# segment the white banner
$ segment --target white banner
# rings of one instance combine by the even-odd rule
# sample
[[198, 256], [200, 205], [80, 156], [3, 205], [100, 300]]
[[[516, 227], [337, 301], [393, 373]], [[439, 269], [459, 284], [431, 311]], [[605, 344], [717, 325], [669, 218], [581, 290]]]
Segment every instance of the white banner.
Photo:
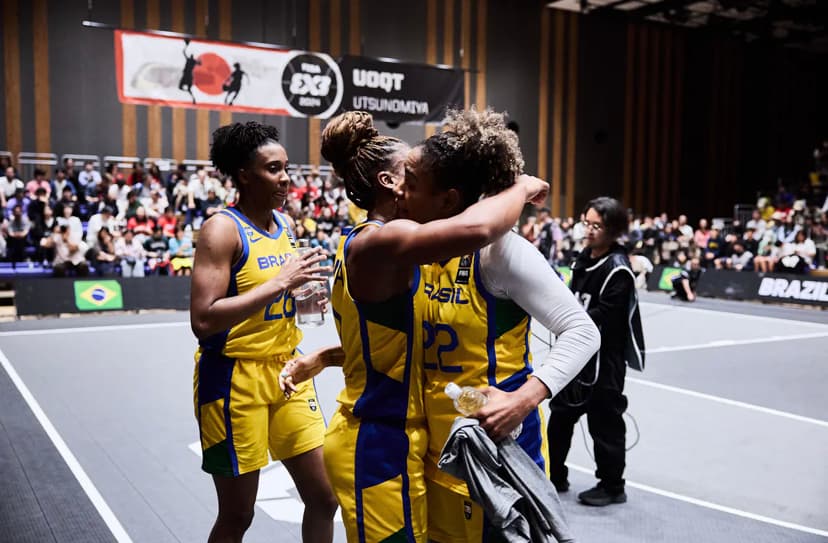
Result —
[[117, 30], [115, 34], [116, 70], [119, 98], [123, 103], [144, 104], [158, 104], [179, 107], [204, 108], [300, 117], [331, 117], [339, 108], [343, 93], [343, 80], [337, 63], [327, 54], [290, 50], [278, 50], [247, 45], [163, 36], [146, 33]]

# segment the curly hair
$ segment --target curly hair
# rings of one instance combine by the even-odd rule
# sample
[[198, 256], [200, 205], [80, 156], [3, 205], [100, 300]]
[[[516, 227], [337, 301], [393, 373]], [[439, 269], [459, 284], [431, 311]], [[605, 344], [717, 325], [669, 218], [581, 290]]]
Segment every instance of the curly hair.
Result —
[[443, 132], [433, 135], [422, 143], [423, 166], [432, 172], [436, 185], [446, 190], [454, 188], [462, 194], [464, 208], [473, 204], [483, 195], [496, 194], [513, 185], [517, 176], [523, 172], [524, 162], [516, 133], [506, 127], [505, 116], [490, 109], [479, 111], [473, 108], [468, 110], [450, 110], [444, 121]]
[[238, 172], [252, 161], [258, 149], [265, 144], [279, 142], [279, 133], [275, 127], [252, 121], [245, 123], [236, 123], [220, 127], [213, 132], [210, 153], [210, 159], [218, 170], [238, 181]]
[[348, 198], [362, 209], [371, 210], [376, 203], [375, 182], [378, 173], [391, 167], [395, 155], [401, 151], [406, 145], [401, 139], [380, 135], [374, 126], [371, 114], [363, 111], [349, 111], [332, 118], [323, 130], [321, 138], [321, 155], [331, 163], [337, 176], [343, 178]]

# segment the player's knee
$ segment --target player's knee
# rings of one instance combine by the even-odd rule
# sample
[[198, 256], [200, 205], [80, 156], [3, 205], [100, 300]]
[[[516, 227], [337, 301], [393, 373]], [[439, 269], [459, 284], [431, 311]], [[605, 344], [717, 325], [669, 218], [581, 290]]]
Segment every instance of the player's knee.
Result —
[[313, 514], [322, 518], [332, 518], [338, 508], [338, 504], [332, 492], [321, 492], [319, 496], [316, 496], [305, 506], [311, 509]]
[[248, 529], [252, 522], [254, 515], [254, 508], [248, 509], [235, 509], [228, 511], [220, 511], [218, 521], [229, 528], [235, 533], [240, 536]]

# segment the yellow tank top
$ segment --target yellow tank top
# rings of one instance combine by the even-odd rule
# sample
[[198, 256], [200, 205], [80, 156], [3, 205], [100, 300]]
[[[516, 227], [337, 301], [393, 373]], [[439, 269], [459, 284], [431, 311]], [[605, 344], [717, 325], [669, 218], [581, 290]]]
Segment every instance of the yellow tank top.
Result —
[[459, 414], [444, 391], [446, 384], [453, 382], [460, 386], [483, 387], [489, 385], [508, 391], [516, 390], [532, 372], [529, 345], [530, 318], [524, 310], [510, 300], [496, 298], [486, 291], [480, 279], [479, 252], [474, 254], [455, 258], [445, 262], [432, 264], [424, 276], [424, 291], [429, 300], [424, 327], [425, 406], [429, 431], [429, 444], [426, 465], [427, 478], [456, 492], [468, 494], [465, 483], [439, 470], [437, 463], [453, 422]]
[[[287, 357], [292, 354], [302, 339], [302, 333], [295, 324], [296, 308], [294, 298], [288, 293], [279, 296], [261, 310], [229, 329], [214, 335], [200, 342], [200, 349], [219, 351], [229, 358], [250, 359], [266, 359], [274, 357]], [[237, 227], [243, 246], [242, 254], [237, 263], [233, 265], [227, 292], [228, 297], [242, 294], [278, 275], [287, 258], [296, 252], [294, 239], [286, 218], [274, 210], [274, 218], [278, 229], [272, 234], [260, 229], [233, 207], [219, 212], [233, 219]]]
[[345, 355], [343, 366], [345, 386], [338, 398], [341, 407], [357, 418], [380, 420], [390, 423], [425, 424], [422, 397], [422, 322], [425, 303], [419, 269], [415, 269], [414, 280], [409, 290], [383, 302], [371, 303], [357, 302], [351, 297], [348, 286], [348, 271], [345, 263], [349, 245], [356, 235], [365, 229], [381, 227], [383, 223], [376, 221], [367, 221], [355, 226], [338, 250], [334, 265], [334, 278], [331, 301], [335, 323]]

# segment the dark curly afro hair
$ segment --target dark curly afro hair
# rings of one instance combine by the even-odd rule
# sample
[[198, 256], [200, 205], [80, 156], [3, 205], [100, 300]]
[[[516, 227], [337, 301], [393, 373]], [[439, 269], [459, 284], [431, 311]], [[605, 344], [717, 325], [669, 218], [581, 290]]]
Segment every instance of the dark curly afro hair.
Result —
[[279, 143], [278, 130], [272, 126], [251, 121], [246, 123], [236, 123], [220, 127], [213, 132], [210, 153], [210, 159], [219, 171], [232, 177], [234, 181], [238, 181], [238, 172], [250, 163], [259, 148], [267, 143]]
[[450, 110], [444, 120], [443, 131], [430, 137], [422, 143], [423, 167], [432, 172], [436, 185], [445, 190], [455, 188], [463, 195], [463, 208], [473, 205], [482, 195], [494, 195], [513, 185], [518, 175], [522, 174], [524, 162], [516, 133], [506, 127], [505, 116], [490, 109], [483, 110]]

